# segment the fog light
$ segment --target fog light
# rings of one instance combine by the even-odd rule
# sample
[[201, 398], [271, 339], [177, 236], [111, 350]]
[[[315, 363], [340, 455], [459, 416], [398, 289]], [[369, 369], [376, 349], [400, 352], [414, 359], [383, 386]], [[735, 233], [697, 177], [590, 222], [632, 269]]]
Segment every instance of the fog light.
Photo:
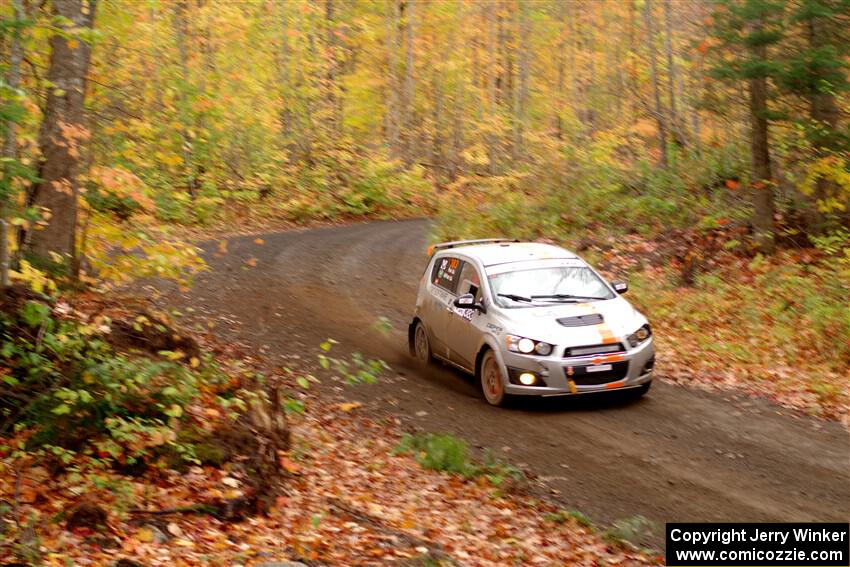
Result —
[[535, 374], [529, 372], [525, 372], [519, 375], [519, 380], [521, 384], [529, 386], [534, 384], [538, 380]]

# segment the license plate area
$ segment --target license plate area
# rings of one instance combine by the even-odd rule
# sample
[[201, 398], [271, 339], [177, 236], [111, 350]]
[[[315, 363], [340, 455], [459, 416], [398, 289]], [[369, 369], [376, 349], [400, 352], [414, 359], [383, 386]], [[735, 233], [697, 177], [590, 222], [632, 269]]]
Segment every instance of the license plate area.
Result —
[[586, 365], [566, 366], [564, 369], [567, 379], [572, 381], [577, 385], [601, 385], [620, 380], [626, 377], [628, 373], [629, 361], [620, 361], [611, 363]]

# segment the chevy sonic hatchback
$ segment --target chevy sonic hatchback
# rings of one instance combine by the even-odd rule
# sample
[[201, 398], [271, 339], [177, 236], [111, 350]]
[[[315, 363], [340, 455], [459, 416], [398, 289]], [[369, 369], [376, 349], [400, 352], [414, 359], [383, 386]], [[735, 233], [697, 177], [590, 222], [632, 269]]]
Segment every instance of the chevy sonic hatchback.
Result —
[[646, 318], [620, 296], [628, 290], [626, 282], [608, 282], [574, 253], [552, 245], [493, 239], [450, 242], [435, 245], [419, 287], [414, 316], [409, 328], [410, 353], [423, 364], [435, 357], [475, 376], [488, 403], [499, 406], [511, 395], [555, 396], [626, 390], [639, 397], [650, 389], [655, 358], [651, 328]]

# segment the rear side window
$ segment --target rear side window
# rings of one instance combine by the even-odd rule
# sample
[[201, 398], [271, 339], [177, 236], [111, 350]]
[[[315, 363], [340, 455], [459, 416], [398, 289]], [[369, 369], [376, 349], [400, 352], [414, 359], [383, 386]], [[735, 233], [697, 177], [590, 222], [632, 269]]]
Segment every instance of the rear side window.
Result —
[[458, 282], [463, 262], [457, 258], [447, 256], [437, 259], [433, 268], [431, 280], [433, 284], [450, 292], [454, 293]]
[[458, 279], [459, 283], [459, 287], [457, 289], [457, 295], [462, 295], [470, 293], [474, 296], [476, 303], [481, 299], [481, 290], [480, 292], [481, 282], [478, 273], [473, 264], [469, 262], [463, 262], [461, 271]]

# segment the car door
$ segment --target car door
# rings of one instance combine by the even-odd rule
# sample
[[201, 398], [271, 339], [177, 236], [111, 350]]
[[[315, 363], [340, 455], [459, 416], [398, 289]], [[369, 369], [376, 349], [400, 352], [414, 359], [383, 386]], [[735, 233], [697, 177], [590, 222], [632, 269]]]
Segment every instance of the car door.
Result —
[[[446, 337], [451, 361], [474, 372], [474, 362], [483, 331], [486, 316], [480, 311], [473, 309], [464, 309], [452, 307], [448, 317]], [[482, 280], [478, 271], [474, 264], [463, 260], [456, 287], [456, 296], [470, 293], [475, 297], [476, 303], [480, 303], [482, 299]]]
[[451, 359], [447, 342], [447, 329], [456, 296], [455, 292], [459, 279], [462, 263], [459, 258], [448, 255], [436, 258], [430, 276], [430, 280], [428, 284], [428, 296], [426, 300], [425, 311], [423, 319], [428, 327], [430, 337], [432, 353], [444, 359]]

